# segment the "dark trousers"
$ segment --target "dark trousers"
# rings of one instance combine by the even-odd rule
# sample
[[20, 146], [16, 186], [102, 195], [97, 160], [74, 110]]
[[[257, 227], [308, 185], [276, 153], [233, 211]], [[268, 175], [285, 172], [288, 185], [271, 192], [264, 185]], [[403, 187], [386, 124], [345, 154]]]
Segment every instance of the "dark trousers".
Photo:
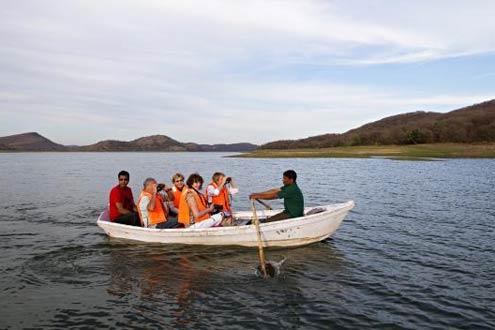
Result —
[[156, 227], [158, 229], [168, 229], [179, 228], [183, 226], [182, 224], [178, 223], [177, 219], [168, 219], [167, 221], [157, 224]]
[[277, 221], [279, 220], [283, 220], [291, 218], [291, 216], [287, 213], [284, 211], [281, 212], [272, 216], [268, 218], [264, 221], [263, 221], [264, 223], [269, 222]]
[[112, 221], [121, 224], [131, 225], [132, 226], [141, 226], [141, 224], [138, 216], [137, 213], [132, 212], [127, 214], [122, 215]]

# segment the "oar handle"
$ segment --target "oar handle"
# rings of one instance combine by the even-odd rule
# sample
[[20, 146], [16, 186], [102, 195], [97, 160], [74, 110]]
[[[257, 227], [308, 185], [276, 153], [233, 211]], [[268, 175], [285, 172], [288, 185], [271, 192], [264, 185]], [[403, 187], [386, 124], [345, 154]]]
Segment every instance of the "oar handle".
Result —
[[266, 278], [267, 274], [265, 264], [265, 259], [262, 242], [258, 216], [257, 215], [256, 209], [254, 201], [252, 201], [253, 219], [256, 229], [258, 245], [259, 258], [261, 270], [264, 278]]
[[272, 210], [272, 207], [264, 202], [258, 199], [255, 200], [260, 203], [262, 205], [269, 210]]

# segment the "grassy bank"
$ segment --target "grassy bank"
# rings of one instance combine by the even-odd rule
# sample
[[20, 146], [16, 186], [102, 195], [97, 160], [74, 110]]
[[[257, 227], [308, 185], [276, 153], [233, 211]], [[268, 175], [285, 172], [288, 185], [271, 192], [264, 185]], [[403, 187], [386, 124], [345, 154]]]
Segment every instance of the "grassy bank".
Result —
[[362, 158], [375, 156], [379, 156], [388, 158], [407, 159], [436, 158], [495, 158], [495, 144], [432, 144], [410, 145], [365, 146], [354, 146], [314, 149], [271, 150], [258, 150], [234, 156], [234, 157], [257, 158], [307, 158], [338, 157]]

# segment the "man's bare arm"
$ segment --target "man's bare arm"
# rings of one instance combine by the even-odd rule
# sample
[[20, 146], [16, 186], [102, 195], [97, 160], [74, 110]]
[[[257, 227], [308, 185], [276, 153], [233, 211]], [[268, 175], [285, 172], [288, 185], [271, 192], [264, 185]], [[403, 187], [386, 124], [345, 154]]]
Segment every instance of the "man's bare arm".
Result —
[[271, 189], [263, 192], [255, 193], [250, 194], [249, 198], [252, 200], [255, 199], [264, 199], [269, 200], [276, 199], [278, 198], [278, 194], [281, 190], [278, 188], [274, 188], [276, 189]]

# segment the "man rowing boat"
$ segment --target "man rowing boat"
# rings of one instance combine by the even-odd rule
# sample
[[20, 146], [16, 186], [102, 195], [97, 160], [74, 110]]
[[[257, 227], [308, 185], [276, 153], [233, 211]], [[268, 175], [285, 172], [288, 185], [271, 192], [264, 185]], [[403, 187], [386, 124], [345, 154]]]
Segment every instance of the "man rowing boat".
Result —
[[288, 170], [283, 173], [283, 180], [282, 178], [283, 185], [281, 188], [277, 188], [262, 192], [249, 194], [249, 198], [252, 200], [259, 199], [265, 199], [269, 200], [274, 199], [284, 199], [284, 211], [266, 219], [265, 222], [269, 222], [304, 216], [304, 200], [303, 195], [296, 182], [297, 176], [296, 172], [293, 170]]

